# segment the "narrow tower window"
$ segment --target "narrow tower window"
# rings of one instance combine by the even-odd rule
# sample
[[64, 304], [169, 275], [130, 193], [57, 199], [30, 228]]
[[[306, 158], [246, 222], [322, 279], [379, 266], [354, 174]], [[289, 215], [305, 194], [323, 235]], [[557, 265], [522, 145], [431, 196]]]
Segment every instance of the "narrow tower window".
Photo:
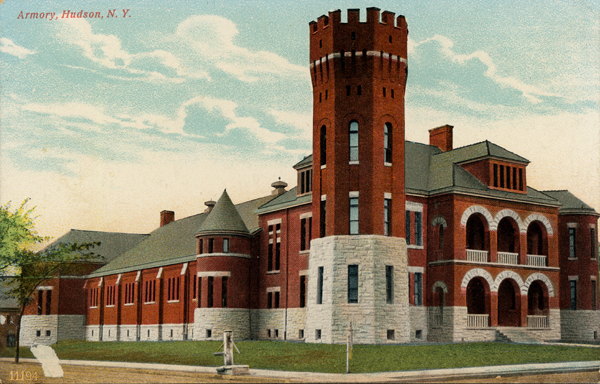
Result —
[[358, 265], [348, 265], [348, 303], [358, 303]]
[[350, 156], [349, 161], [358, 161], [359, 157], [358, 147], [359, 143], [359, 126], [357, 121], [351, 121], [349, 128], [349, 144]]
[[359, 234], [359, 208], [358, 197], [350, 197], [350, 203], [349, 216], [350, 220], [349, 231], [350, 235], [355, 235]]
[[569, 258], [573, 258], [573, 259], [577, 257], [576, 252], [576, 228], [569, 228]]
[[385, 197], [384, 202], [384, 235], [386, 236], [390, 236], [391, 234], [391, 199]]
[[393, 304], [393, 266], [386, 265], [386, 303], [389, 304]]
[[389, 122], [384, 125], [384, 157], [385, 155], [384, 161], [387, 163], [392, 163], [392, 126]]
[[320, 133], [320, 155], [321, 165], [325, 165], [326, 163], [326, 159], [327, 151], [326, 146], [327, 148], [326, 131], [326, 127], [324, 124], [321, 128]]
[[318, 267], [317, 296], [317, 304], [322, 304], [323, 300], [323, 281], [324, 267]]

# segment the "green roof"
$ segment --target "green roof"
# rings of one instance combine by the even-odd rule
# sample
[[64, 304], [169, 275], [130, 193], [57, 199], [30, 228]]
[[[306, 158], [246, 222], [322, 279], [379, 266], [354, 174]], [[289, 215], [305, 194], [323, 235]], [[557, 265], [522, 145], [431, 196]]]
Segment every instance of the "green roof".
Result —
[[237, 234], [237, 235], [248, 236], [249, 232], [247, 227], [231, 200], [225, 189], [224, 192], [206, 218], [200, 225], [196, 235], [206, 235], [218, 233]]
[[552, 190], [550, 191], [543, 191], [543, 193], [557, 200], [562, 204], [559, 210], [559, 214], [563, 215], [576, 214], [599, 215], [594, 209], [575, 196], [567, 190]]
[[297, 194], [297, 186], [278, 196], [274, 199], [265, 204], [258, 209], [256, 212], [258, 215], [266, 213], [300, 205], [309, 204], [312, 202], [312, 194], [310, 193], [299, 196]]
[[312, 161], [313, 157], [312, 154], [305, 157], [299, 162], [292, 167], [295, 169], [299, 169], [307, 167], [311, 165], [312, 165]]
[[[196, 252], [196, 241], [195, 234], [210, 214], [204, 212], [172, 222], [156, 229], [143, 241], [133, 248], [111, 261], [88, 276], [93, 277], [133, 271], [195, 260]], [[274, 198], [276, 196], [271, 195], [245, 202], [237, 205], [235, 207], [245, 226], [252, 233], [258, 230], [258, 217], [255, 212], [257, 208]]]
[[94, 261], [104, 263], [109, 262], [138, 244], [150, 235], [146, 234], [136, 234], [98, 231], [94, 231], [71, 229], [71, 230], [44, 248], [47, 249], [52, 248], [58, 244], [71, 243], [76, 243], [80, 244], [85, 243], [99, 242], [100, 244], [88, 250], [100, 257]]

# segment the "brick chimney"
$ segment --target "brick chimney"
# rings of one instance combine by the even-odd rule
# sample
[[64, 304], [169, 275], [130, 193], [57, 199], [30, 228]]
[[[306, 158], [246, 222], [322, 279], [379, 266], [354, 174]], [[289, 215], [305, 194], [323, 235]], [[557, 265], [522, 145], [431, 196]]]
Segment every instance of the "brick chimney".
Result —
[[429, 130], [429, 145], [436, 146], [445, 152], [453, 150], [453, 126], [449, 125], [446, 125]]
[[160, 227], [161, 227], [170, 223], [174, 221], [175, 219], [175, 212], [173, 211], [164, 210], [160, 212]]

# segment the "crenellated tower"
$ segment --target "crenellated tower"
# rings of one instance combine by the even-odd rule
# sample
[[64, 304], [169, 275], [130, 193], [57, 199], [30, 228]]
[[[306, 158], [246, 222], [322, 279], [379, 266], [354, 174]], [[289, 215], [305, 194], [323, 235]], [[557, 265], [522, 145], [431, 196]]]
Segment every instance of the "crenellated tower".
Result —
[[407, 258], [405, 235], [404, 97], [407, 73], [407, 27], [404, 17], [369, 7], [365, 23], [360, 21], [359, 10], [349, 9], [347, 22], [341, 22], [341, 12], [336, 10], [310, 24], [310, 66], [313, 88], [313, 188], [312, 194], [313, 238], [310, 245], [306, 323], [306, 342], [344, 343], [351, 324], [355, 332], [354, 341], [360, 343], [408, 342], [410, 338], [408, 303]]
[[313, 207], [315, 224], [319, 225], [314, 237], [355, 234], [374, 234], [404, 237], [405, 184], [404, 177], [404, 99], [407, 76], [407, 25], [404, 17], [374, 8], [368, 8], [366, 22], [359, 22], [359, 9], [349, 9], [347, 23], [341, 22], [341, 10], [332, 11], [310, 23], [310, 66], [313, 88], [313, 163], [314, 172]]

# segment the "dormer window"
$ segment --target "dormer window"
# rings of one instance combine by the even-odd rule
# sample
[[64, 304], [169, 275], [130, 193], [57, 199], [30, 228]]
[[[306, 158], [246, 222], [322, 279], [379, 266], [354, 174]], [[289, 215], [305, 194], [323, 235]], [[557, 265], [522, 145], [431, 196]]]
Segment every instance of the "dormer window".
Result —
[[298, 195], [302, 195], [307, 193], [312, 192], [312, 180], [313, 172], [312, 168], [306, 168], [298, 172]]
[[526, 188], [524, 178], [524, 167], [513, 164], [506, 164], [492, 163], [492, 177], [491, 184], [494, 188], [503, 189], [514, 191], [525, 192]]

